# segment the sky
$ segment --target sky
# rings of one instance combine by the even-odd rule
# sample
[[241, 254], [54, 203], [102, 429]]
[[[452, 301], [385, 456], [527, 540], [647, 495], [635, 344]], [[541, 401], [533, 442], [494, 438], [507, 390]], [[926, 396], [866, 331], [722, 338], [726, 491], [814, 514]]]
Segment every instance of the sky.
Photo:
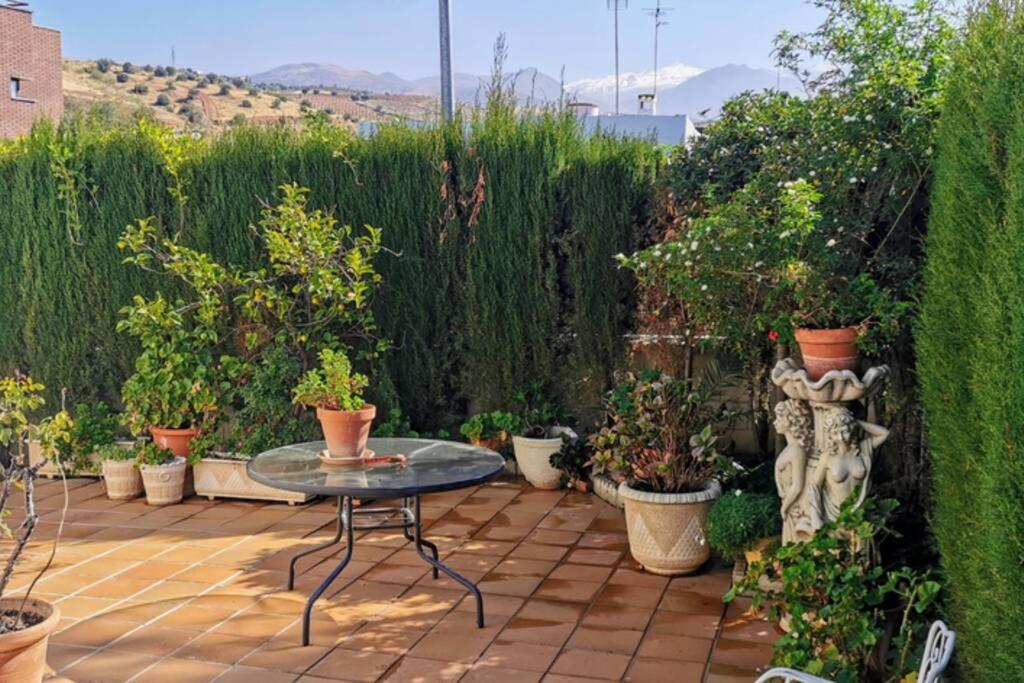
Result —
[[[325, 62], [375, 72], [390, 71], [408, 79], [438, 74], [437, 0], [31, 0], [36, 23], [61, 30], [65, 57], [88, 59], [104, 57], [137, 63], [170, 64], [173, 45], [178, 66], [233, 75], [253, 74], [289, 62]], [[535, 67], [557, 79], [564, 65], [566, 81], [613, 74], [613, 15], [606, 0], [452, 0], [454, 71], [480, 75], [489, 73], [496, 36], [505, 32], [509, 51], [507, 70]], [[662, 5], [673, 7], [661, 29], [659, 64], [685, 63], [704, 68], [734, 63], [773, 68], [772, 39], [781, 30], [809, 30], [818, 24], [822, 13], [805, 0], [662, 0]], [[620, 0], [620, 67], [623, 72], [650, 70], [653, 59], [653, 20], [645, 12], [656, 0]]]

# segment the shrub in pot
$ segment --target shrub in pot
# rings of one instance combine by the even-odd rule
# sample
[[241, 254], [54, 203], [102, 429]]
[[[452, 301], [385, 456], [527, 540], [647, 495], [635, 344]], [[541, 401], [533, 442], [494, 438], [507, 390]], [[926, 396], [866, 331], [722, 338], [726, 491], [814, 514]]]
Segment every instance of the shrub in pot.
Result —
[[460, 432], [471, 444], [497, 451], [501, 451], [512, 435], [516, 434], [521, 430], [522, 422], [518, 415], [504, 411], [494, 411], [486, 413], [480, 413], [472, 416], [460, 426]]
[[162, 447], [154, 441], [138, 442], [134, 450], [136, 464], [140, 471], [148, 505], [161, 506], [179, 503], [183, 498], [187, 463], [186, 458], [177, 456], [169, 449]]
[[590, 492], [590, 483], [588, 475], [588, 466], [591, 460], [591, 452], [587, 440], [563, 434], [561, 448], [551, 455], [549, 461], [551, 466], [563, 473], [567, 486], [582, 492]]
[[561, 449], [564, 434], [576, 439], [575, 433], [565, 425], [567, 419], [561, 406], [549, 399], [542, 382], [534, 382], [516, 393], [516, 400], [522, 406], [521, 421], [521, 434], [513, 436], [515, 459], [523, 475], [532, 486], [541, 489], [556, 489], [561, 486], [563, 475], [561, 471], [551, 465], [550, 457]]
[[134, 448], [126, 448], [113, 442], [101, 447], [97, 452], [97, 456], [100, 462], [102, 475], [106, 488], [108, 498], [121, 501], [135, 499], [144, 493], [143, 483], [140, 471], [136, 464], [137, 453]]
[[[49, 566], [49, 561], [19, 595], [11, 595], [9, 589], [14, 570], [32, 537], [39, 519], [35, 498], [35, 481], [42, 463], [30, 463], [27, 446], [30, 438], [39, 439], [45, 458], [54, 453], [54, 443], [67, 438], [70, 417], [63, 412], [36, 425], [30, 423], [28, 415], [42, 407], [41, 385], [16, 372], [14, 377], [0, 379], [0, 538], [4, 539], [5, 558], [0, 569], [0, 680], [22, 683], [36, 683], [42, 680], [45, 671], [48, 639], [58, 626], [61, 614], [57, 606], [31, 596], [34, 586]], [[25, 516], [16, 527], [9, 526], [3, 521], [11, 515], [13, 498], [21, 498], [23, 503], [18, 510]]]
[[705, 530], [705, 522], [712, 502], [721, 495], [720, 481], [733, 473], [732, 463], [715, 449], [717, 437], [712, 428], [728, 417], [728, 412], [714, 401], [727, 378], [712, 365], [698, 381], [680, 380], [656, 371], [627, 376], [627, 381], [608, 396], [608, 425], [591, 438], [596, 451], [593, 461], [596, 469], [610, 468], [624, 479], [618, 490], [624, 504], [631, 555], [650, 572], [663, 575], [687, 574], [697, 570], [710, 556]]
[[293, 398], [295, 403], [315, 408], [322, 427], [329, 454], [335, 457], [361, 457], [364, 453], [372, 422], [376, 414], [375, 406], [365, 403], [361, 393], [368, 383], [366, 376], [352, 371], [351, 362], [343, 351], [324, 349], [318, 354], [322, 366], [308, 371], [294, 389]]
[[710, 547], [725, 558], [735, 560], [745, 558], [748, 564], [761, 560], [764, 552], [777, 545], [781, 529], [781, 518], [778, 498], [775, 494], [750, 492], [737, 489], [727, 493], [713, 503], [708, 515], [706, 532]]
[[55, 452], [51, 460], [69, 474], [92, 474], [97, 473], [100, 461], [97, 455], [101, 448], [115, 442], [120, 426], [119, 416], [111, 411], [105, 402], [100, 401], [94, 404], [80, 403], [75, 406], [66, 436], [55, 443]]

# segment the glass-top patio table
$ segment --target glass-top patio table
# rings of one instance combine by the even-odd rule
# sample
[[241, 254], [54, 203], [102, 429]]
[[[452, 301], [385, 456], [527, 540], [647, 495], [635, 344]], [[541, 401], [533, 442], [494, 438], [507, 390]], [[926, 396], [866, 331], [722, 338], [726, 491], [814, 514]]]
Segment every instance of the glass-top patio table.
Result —
[[[461, 443], [421, 439], [370, 439], [367, 447], [378, 456], [404, 455], [404, 462], [390, 462], [374, 464], [328, 465], [321, 462], [319, 455], [327, 447], [323, 441], [284, 446], [259, 454], [247, 464], [248, 473], [256, 481], [275, 488], [338, 498], [338, 519], [335, 537], [326, 543], [301, 551], [290, 560], [287, 590], [293, 590], [296, 563], [300, 558], [339, 543], [345, 537], [345, 553], [338, 565], [308, 599], [303, 616], [302, 644], [308, 646], [312, 607], [353, 558], [355, 530], [401, 529], [406, 538], [414, 543], [417, 553], [432, 567], [434, 579], [442, 571], [465, 587], [475, 596], [477, 611], [477, 625], [482, 628], [484, 624], [482, 595], [474, 583], [440, 562], [437, 546], [422, 537], [420, 502], [423, 494], [471, 487], [496, 477], [504, 470], [504, 459], [493, 451]], [[402, 507], [354, 507], [355, 499], [402, 499]], [[388, 518], [384, 521], [360, 524], [353, 521], [357, 515], [399, 513], [401, 518]]]

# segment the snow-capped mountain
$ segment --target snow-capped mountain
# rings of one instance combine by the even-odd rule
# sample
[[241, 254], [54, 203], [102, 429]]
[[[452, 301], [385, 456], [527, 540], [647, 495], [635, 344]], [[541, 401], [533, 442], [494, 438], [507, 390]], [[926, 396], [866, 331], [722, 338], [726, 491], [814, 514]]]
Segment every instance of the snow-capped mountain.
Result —
[[[566, 91], [581, 100], [592, 99], [602, 99], [608, 96], [614, 97], [615, 89], [615, 75], [602, 76], [604, 77], [582, 79], [566, 84]], [[660, 67], [657, 71], [657, 82], [659, 89], [674, 87], [703, 72], [701, 68], [681, 63]], [[640, 92], [650, 91], [654, 86], [655, 74], [653, 70], [638, 72], [627, 72], [619, 74], [620, 95], [627, 94], [633, 97]]]

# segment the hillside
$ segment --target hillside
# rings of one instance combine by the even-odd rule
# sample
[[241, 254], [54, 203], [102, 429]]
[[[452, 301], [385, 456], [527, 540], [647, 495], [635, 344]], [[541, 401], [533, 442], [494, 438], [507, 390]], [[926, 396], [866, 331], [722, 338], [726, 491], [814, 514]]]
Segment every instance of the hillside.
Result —
[[262, 123], [299, 121], [307, 111], [323, 111], [336, 121], [353, 125], [359, 121], [379, 121], [391, 118], [409, 118], [419, 120], [429, 118], [436, 106], [432, 97], [421, 95], [391, 96], [344, 89], [329, 90], [268, 87], [248, 82], [244, 79], [200, 73], [191, 70], [112, 63], [108, 60], [64, 60], [63, 73], [65, 101], [70, 112], [100, 106], [116, 119], [130, 117], [141, 109], [151, 111], [157, 120], [174, 127], [217, 127], [245, 121]]

